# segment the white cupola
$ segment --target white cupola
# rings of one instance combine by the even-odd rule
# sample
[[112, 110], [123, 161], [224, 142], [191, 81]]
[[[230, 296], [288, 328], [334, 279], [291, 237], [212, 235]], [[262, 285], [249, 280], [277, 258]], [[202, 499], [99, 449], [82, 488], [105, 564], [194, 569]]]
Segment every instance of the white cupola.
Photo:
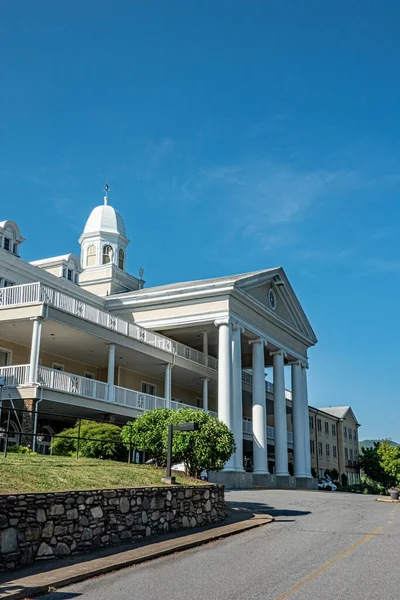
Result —
[[105, 296], [139, 289], [143, 286], [144, 282], [126, 272], [126, 249], [130, 241], [126, 235], [125, 225], [122, 217], [118, 211], [108, 204], [108, 197], [109, 187], [106, 183], [104, 200], [103, 204], [93, 209], [87, 221], [82, 234], [79, 239], [81, 247], [81, 262], [82, 272], [79, 277], [80, 286], [101, 296]]
[[106, 184], [106, 193], [103, 204], [93, 209], [87, 221], [83, 232], [79, 239], [81, 246], [81, 265], [84, 270], [95, 268], [105, 265], [113, 264], [121, 270], [125, 271], [126, 261], [126, 248], [129, 243], [126, 233], [125, 225], [122, 217], [118, 211], [108, 204], [108, 187]]

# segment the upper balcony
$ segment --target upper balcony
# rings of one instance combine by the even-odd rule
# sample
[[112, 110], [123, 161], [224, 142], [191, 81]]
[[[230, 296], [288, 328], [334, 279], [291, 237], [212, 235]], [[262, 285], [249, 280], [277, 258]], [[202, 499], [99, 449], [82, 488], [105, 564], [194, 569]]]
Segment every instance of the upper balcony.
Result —
[[205, 357], [204, 353], [171, 339], [128, 321], [79, 299], [37, 282], [4, 288], [0, 288], [0, 309], [32, 305], [42, 303], [53, 307], [131, 338], [165, 351], [172, 355], [176, 355], [201, 365], [206, 366], [214, 370], [218, 370], [218, 360], [212, 356]]

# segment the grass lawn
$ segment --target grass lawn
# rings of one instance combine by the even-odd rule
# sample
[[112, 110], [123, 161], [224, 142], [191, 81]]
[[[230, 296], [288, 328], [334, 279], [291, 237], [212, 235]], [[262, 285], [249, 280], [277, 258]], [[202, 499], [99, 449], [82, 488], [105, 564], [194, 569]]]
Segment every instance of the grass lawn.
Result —
[[[79, 458], [79, 461], [74, 458], [55, 456], [43, 456], [15, 455], [9, 454], [6, 459], [0, 457], [0, 493], [17, 493], [47, 491], [85, 490], [94, 489], [150, 486], [162, 486], [161, 477], [165, 475], [165, 469], [160, 469], [150, 465], [137, 465], [105, 460]], [[204, 482], [177, 473], [177, 483], [183, 485], [197, 485]]]

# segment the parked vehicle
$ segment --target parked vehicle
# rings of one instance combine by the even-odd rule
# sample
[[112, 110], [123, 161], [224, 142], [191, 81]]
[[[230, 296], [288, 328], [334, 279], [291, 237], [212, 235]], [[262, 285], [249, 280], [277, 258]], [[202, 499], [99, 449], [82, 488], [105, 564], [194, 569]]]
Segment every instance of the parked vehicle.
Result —
[[332, 481], [329, 477], [325, 477], [318, 482], [318, 489], [324, 490], [327, 491], [336, 491], [337, 487]]

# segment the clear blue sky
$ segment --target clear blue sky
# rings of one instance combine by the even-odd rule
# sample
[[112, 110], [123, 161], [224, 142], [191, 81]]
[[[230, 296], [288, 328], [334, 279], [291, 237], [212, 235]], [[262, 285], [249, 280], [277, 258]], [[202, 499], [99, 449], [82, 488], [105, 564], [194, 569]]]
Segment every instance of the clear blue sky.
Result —
[[1, 92], [0, 97], [0, 218], [16, 219], [27, 239], [23, 247], [23, 258], [31, 260], [78, 250], [77, 239], [92, 208], [102, 201], [104, 179], [110, 180], [111, 202], [124, 216], [131, 241], [128, 265], [133, 274], [143, 265], [148, 285], [250, 271], [283, 265], [320, 341], [310, 352], [310, 403], [316, 406], [351, 404], [362, 425], [361, 437], [389, 436], [400, 441], [399, 360], [400, 234], [399, 3], [394, 1], [246, 0], [43, 1], [3, 0], [1, 4], [0, 35]]

